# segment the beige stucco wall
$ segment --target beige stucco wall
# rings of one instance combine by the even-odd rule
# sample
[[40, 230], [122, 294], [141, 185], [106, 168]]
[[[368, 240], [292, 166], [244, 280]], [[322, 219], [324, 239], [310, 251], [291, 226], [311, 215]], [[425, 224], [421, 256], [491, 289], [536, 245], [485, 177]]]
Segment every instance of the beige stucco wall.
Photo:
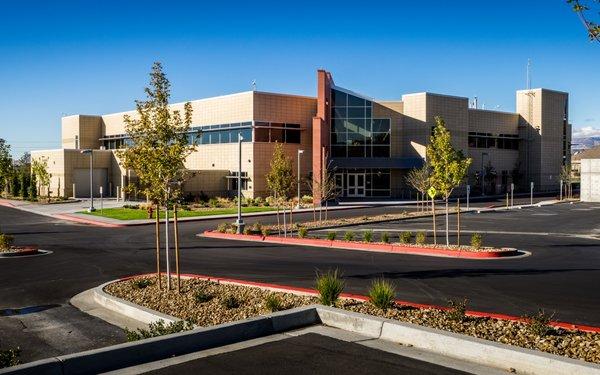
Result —
[[390, 157], [399, 156], [403, 155], [403, 139], [404, 137], [403, 130], [402, 116], [403, 102], [373, 102], [372, 113], [372, 118], [389, 118], [391, 130], [390, 137]]

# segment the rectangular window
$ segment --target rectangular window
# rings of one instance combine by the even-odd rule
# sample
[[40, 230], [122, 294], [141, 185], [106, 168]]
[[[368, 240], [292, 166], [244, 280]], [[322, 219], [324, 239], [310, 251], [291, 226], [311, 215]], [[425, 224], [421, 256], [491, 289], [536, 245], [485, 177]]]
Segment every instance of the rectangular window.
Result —
[[269, 142], [270, 137], [269, 134], [269, 129], [267, 128], [257, 128], [259, 127], [255, 128], [255, 142]]
[[352, 107], [348, 107], [347, 110], [347, 117], [350, 118], [365, 118], [365, 108], [363, 107], [354, 108]]
[[333, 107], [332, 113], [332, 117], [335, 118], [342, 118], [342, 119], [347, 117], [347, 114], [346, 107]]
[[347, 157], [346, 152], [346, 146], [332, 146], [332, 157]]
[[365, 147], [363, 146], [348, 146], [348, 157], [365, 157]]

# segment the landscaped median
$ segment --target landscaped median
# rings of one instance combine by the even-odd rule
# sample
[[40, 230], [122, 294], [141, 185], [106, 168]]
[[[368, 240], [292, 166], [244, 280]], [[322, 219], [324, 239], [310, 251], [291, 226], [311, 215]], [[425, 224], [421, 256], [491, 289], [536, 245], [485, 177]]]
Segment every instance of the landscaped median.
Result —
[[513, 248], [497, 248], [483, 247], [477, 248], [470, 246], [452, 246], [448, 247], [439, 245], [424, 245], [393, 243], [379, 243], [359, 241], [312, 238], [286, 237], [272, 235], [236, 234], [217, 231], [206, 231], [201, 235], [205, 237], [233, 240], [294, 245], [351, 250], [367, 251], [389, 253], [422, 255], [477, 259], [490, 258], [498, 258], [525, 255], [526, 253]]
[[[110, 295], [115, 300], [137, 305], [145, 311], [153, 311], [187, 321], [197, 326], [205, 327], [257, 317], [279, 311], [318, 304], [334, 305], [341, 312], [329, 311], [329, 315], [359, 313], [353, 319], [369, 316], [385, 326], [386, 322], [402, 322], [417, 325], [403, 328], [409, 330], [426, 330], [418, 334], [399, 333], [402, 327], [397, 327], [398, 335], [404, 335], [402, 340], [390, 336], [386, 339], [415, 346], [426, 345], [422, 343], [408, 341], [430, 333], [449, 334], [456, 339], [470, 341], [469, 336], [511, 346], [503, 346], [483, 340], [483, 345], [492, 345], [507, 351], [516, 350], [520, 347], [600, 364], [600, 327], [585, 327], [550, 321], [542, 312], [528, 317], [519, 317], [485, 313], [467, 310], [464, 302], [455, 301], [446, 306], [415, 304], [394, 299], [394, 287], [388, 281], [379, 280], [373, 283], [368, 296], [343, 294], [343, 282], [335, 273], [318, 274], [315, 289], [297, 288], [222, 278], [196, 275], [187, 275], [182, 278], [180, 292], [174, 289], [168, 292], [164, 290], [165, 280], [162, 291], [158, 289], [156, 275], [144, 275], [125, 278], [106, 284], [101, 293]], [[368, 333], [370, 325], [339, 323], [339, 328], [348, 329], [344, 324]], [[452, 350], [449, 355], [457, 355]], [[324, 321], [328, 325], [337, 326]]]

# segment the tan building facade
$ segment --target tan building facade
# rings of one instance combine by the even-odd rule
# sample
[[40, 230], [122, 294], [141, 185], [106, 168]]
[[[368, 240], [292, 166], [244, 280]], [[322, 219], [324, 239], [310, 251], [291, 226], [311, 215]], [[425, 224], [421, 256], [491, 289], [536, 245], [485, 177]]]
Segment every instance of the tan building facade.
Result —
[[[517, 91], [517, 113], [485, 110], [471, 106], [468, 98], [429, 93], [406, 94], [398, 101], [378, 101], [335, 85], [330, 73], [319, 70], [317, 97], [310, 97], [253, 91], [192, 101], [193, 116], [189, 142], [196, 145], [196, 150], [187, 158], [186, 167], [194, 173], [183, 189], [190, 195], [233, 196], [237, 190], [238, 150], [238, 134], [242, 134], [242, 193], [247, 197], [270, 196], [265, 179], [276, 142], [283, 144], [285, 152], [292, 159], [296, 175], [299, 150], [304, 150], [299, 159], [302, 179], [318, 178], [324, 158], [330, 163], [342, 196], [350, 198], [408, 198], [415, 195], [405, 182], [406, 173], [410, 168], [419, 167], [426, 161], [426, 148], [437, 116], [442, 117], [451, 133], [454, 145], [473, 160], [465, 186], [469, 184], [473, 193], [504, 193], [511, 183], [525, 189], [532, 181], [537, 190], [556, 190], [559, 185], [558, 175], [563, 164], [570, 162], [570, 126], [568, 122], [568, 94], [544, 89]], [[32, 152], [32, 158], [46, 158], [52, 178], [50, 190], [52, 195], [71, 196], [89, 196], [90, 154], [80, 152], [85, 149], [93, 149], [94, 194], [98, 196], [101, 185], [105, 196], [116, 196], [123, 186], [136, 183], [135, 175], [121, 167], [115, 151], [131, 142], [125, 133], [123, 115], [136, 116], [134, 111], [104, 115], [83, 115], [67, 116], [62, 119], [62, 149]], [[172, 109], [182, 109], [184, 103], [172, 104]], [[308, 190], [306, 184], [302, 184], [304, 193]]]

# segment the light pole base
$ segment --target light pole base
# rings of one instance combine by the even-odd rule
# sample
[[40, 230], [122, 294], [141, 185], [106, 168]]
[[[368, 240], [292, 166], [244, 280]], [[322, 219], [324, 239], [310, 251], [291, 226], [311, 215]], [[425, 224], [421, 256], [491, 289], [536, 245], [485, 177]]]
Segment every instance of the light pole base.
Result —
[[94, 212], [97, 210], [93, 207], [91, 207], [86, 210], [89, 212]]
[[235, 224], [237, 228], [236, 232], [238, 233], [236, 234], [243, 234], [245, 226], [243, 219], [239, 219], [241, 220], [236, 220]]

